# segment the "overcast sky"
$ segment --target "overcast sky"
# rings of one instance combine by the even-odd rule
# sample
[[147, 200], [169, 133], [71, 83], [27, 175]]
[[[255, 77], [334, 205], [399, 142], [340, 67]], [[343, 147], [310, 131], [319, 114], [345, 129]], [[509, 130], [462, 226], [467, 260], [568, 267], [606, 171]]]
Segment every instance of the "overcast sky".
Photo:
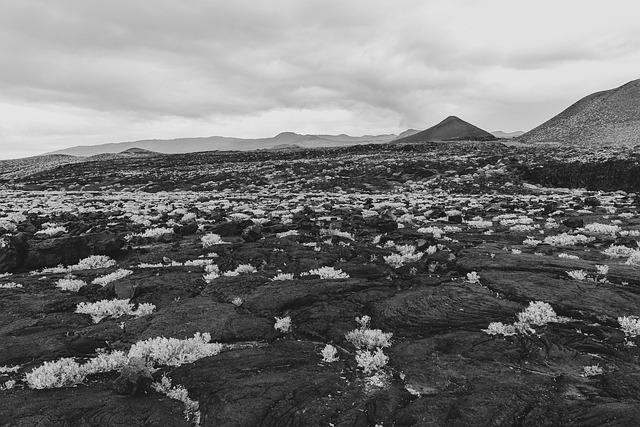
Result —
[[401, 132], [409, 128], [426, 129], [452, 114], [487, 130], [526, 131], [542, 123], [582, 97], [596, 91], [613, 88], [640, 77], [640, 3], [635, 0], [545, 0], [531, 1], [499, 0], [338, 0], [271, 0], [267, 1], [211, 0], [0, 0], [0, 158], [24, 157], [71, 146], [142, 139], [205, 136], [268, 137], [284, 131], [358, 135]]

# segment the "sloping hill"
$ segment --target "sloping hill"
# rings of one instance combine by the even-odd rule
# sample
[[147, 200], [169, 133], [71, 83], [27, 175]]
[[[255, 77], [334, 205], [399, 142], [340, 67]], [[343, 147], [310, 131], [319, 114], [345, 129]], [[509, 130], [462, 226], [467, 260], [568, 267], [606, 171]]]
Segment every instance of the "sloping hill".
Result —
[[138, 148], [132, 148], [118, 153], [104, 153], [86, 157], [61, 154], [51, 154], [17, 159], [5, 160], [0, 160], [0, 180], [9, 180], [28, 176], [54, 169], [60, 166], [72, 163], [79, 163], [117, 159], [128, 158], [150, 157], [160, 155], [160, 153]]
[[435, 141], [474, 140], [481, 141], [495, 140], [496, 138], [491, 134], [455, 116], [449, 116], [441, 122], [430, 128], [406, 137], [395, 140], [394, 143], [413, 143]]
[[399, 139], [404, 138], [418, 133], [421, 131], [414, 129], [409, 129], [399, 134], [396, 139]]
[[48, 170], [70, 163], [76, 163], [84, 161], [84, 159], [69, 155], [56, 154], [48, 155], [36, 156], [18, 159], [0, 160], [0, 179], [12, 179], [26, 176]]
[[617, 88], [588, 95], [572, 105], [554, 117], [518, 138], [521, 142], [558, 142], [591, 145], [595, 144], [602, 145], [631, 145], [640, 144], [640, 78]]

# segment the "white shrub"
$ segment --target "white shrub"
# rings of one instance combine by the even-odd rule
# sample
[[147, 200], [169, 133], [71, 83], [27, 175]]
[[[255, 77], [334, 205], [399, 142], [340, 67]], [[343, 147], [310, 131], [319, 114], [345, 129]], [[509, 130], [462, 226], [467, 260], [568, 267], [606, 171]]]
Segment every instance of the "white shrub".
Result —
[[531, 225], [518, 224], [510, 227], [510, 231], [516, 233], [526, 233], [534, 230], [538, 227]]
[[306, 275], [316, 275], [320, 276], [320, 279], [343, 279], [351, 277], [346, 273], [339, 269], [334, 268], [329, 266], [325, 266], [318, 269], [313, 269], [309, 271]]
[[324, 236], [337, 236], [345, 238], [350, 240], [354, 240], [354, 236], [351, 233], [338, 230], [334, 229], [320, 229], [320, 234]]
[[[500, 221], [500, 225], [509, 227], [517, 225], [529, 225], [533, 223], [534, 222], [531, 218], [524, 216], [519, 216], [521, 217], [509, 218], [501, 219]], [[499, 217], [495, 217], [494, 220], [495, 220]]]
[[0, 391], [5, 391], [13, 389], [17, 381], [9, 379], [11, 380], [7, 380], [5, 383], [1, 384], [0, 385]]
[[210, 233], [203, 236], [202, 235], [201, 241], [203, 248], [207, 248], [216, 245], [224, 244], [228, 244], [230, 242], [223, 241], [219, 235], [214, 233]]
[[69, 266], [68, 270], [72, 271], [81, 270], [100, 269], [109, 268], [115, 265], [117, 263], [107, 256], [101, 255], [92, 255], [88, 257], [81, 260], [75, 265]]
[[221, 351], [223, 345], [216, 343], [209, 343], [211, 336], [207, 333], [196, 333], [193, 338], [181, 340], [180, 339], [159, 337], [138, 342], [132, 346], [127, 354], [122, 351], [116, 351], [109, 353], [103, 350], [97, 350], [97, 356], [81, 365], [70, 358], [63, 358], [53, 362], [46, 362], [41, 366], [26, 374], [24, 379], [29, 387], [38, 389], [66, 387], [75, 385], [83, 381], [87, 375], [118, 370], [133, 362], [145, 364], [150, 370], [155, 365], [179, 366], [186, 363], [191, 363], [201, 358], [216, 355]]
[[584, 229], [590, 232], [604, 234], [609, 234], [614, 235], [622, 229], [617, 225], [611, 225], [596, 223], [585, 224]]
[[201, 421], [201, 413], [199, 409], [199, 403], [189, 398], [187, 390], [182, 385], [172, 386], [171, 381], [166, 375], [163, 375], [160, 382], [155, 382], [151, 384], [151, 387], [158, 392], [163, 394], [172, 399], [182, 402], [184, 406], [184, 414], [187, 421], [193, 420], [195, 426], [199, 426]]
[[285, 333], [289, 332], [291, 329], [291, 320], [290, 316], [287, 316], [282, 318], [276, 317], [275, 318], [276, 321], [274, 325], [274, 328], [279, 331]]
[[573, 279], [578, 280], [582, 280], [580, 281], [586, 280], [587, 276], [587, 272], [583, 270], [573, 270], [571, 271], [566, 271], [567, 275]]
[[194, 266], [205, 267], [208, 265], [212, 265], [215, 261], [211, 259], [196, 259], [194, 260], [189, 260], [185, 261], [183, 265], [186, 266]]
[[12, 289], [20, 288], [24, 287], [20, 284], [14, 282], [11, 282], [7, 283], [0, 283], [0, 289]]
[[205, 265], [205, 274], [203, 275], [203, 279], [208, 283], [217, 278], [220, 277], [220, 273], [219, 268], [216, 264]]
[[489, 228], [493, 226], [493, 222], [491, 221], [486, 221], [480, 218], [481, 219], [476, 219], [468, 221], [467, 223], [470, 227], [477, 228]]
[[373, 373], [382, 369], [388, 362], [388, 358], [383, 352], [382, 348], [377, 348], [375, 352], [368, 350], [356, 350], [356, 361], [358, 365], [363, 371], [366, 375], [367, 374]]
[[123, 299], [121, 300], [116, 299], [112, 300], [103, 300], [92, 303], [82, 302], [77, 305], [75, 313], [90, 314], [95, 324], [104, 318], [108, 317], [117, 318], [123, 315], [132, 315], [138, 317], [151, 314], [156, 307], [152, 304], [146, 303], [139, 306], [138, 310], [133, 310], [133, 304], [129, 303], [129, 299]]
[[529, 325], [537, 325], [541, 326], [553, 322], [562, 322], [565, 320], [557, 316], [551, 305], [545, 302], [539, 301], [532, 301], [524, 311], [518, 314], [518, 321], [513, 325], [522, 332], [536, 332]]
[[133, 271], [125, 269], [119, 269], [114, 272], [97, 278], [92, 281], [92, 284], [97, 284], [103, 286], [103, 287], [110, 283], [114, 281], [125, 277], [129, 275], [133, 274]]
[[516, 335], [516, 330], [515, 326], [511, 325], [505, 325], [501, 322], [493, 322], [489, 324], [487, 329], [483, 329], [484, 332], [490, 335], [496, 335], [500, 334], [506, 336]]
[[130, 216], [130, 219], [133, 224], [137, 224], [146, 226], [150, 226], [151, 222], [148, 216], [144, 215], [140, 215], [134, 214]]
[[36, 368], [32, 372], [25, 374], [25, 380], [30, 388], [37, 389], [41, 389], [56, 388], [72, 386], [79, 383], [84, 380], [85, 375], [79, 364], [72, 358], [63, 358], [56, 361], [48, 361]]
[[122, 351], [116, 351], [108, 353], [103, 349], [97, 349], [97, 356], [91, 359], [80, 367], [85, 375], [108, 372], [121, 369], [129, 363], [128, 356]]
[[432, 226], [428, 226], [430, 227], [423, 227], [418, 229], [417, 232], [419, 233], [428, 234], [428, 233], [432, 234], [435, 239], [440, 239], [444, 233], [442, 229]]
[[88, 284], [82, 280], [78, 279], [72, 277], [67, 277], [60, 279], [56, 282], [56, 287], [62, 289], [60, 290], [77, 292], [82, 287]]
[[525, 245], [534, 247], [542, 243], [542, 241], [535, 239], [531, 237], [529, 237], [522, 242]]
[[125, 240], [130, 240], [136, 237], [148, 238], [152, 238], [154, 239], [162, 236], [166, 234], [173, 234], [173, 229], [165, 227], [159, 227], [157, 228], [147, 229], [140, 233], [135, 233], [129, 234], [125, 236]]
[[321, 353], [323, 357], [323, 361], [327, 363], [331, 363], [339, 360], [339, 357], [337, 357], [337, 349], [333, 346], [329, 344], [327, 344], [324, 348]]
[[640, 265], [640, 250], [634, 250], [630, 255], [625, 264], [630, 265]]
[[276, 237], [278, 238], [282, 238], [287, 237], [300, 235], [298, 230], [290, 230], [285, 232], [276, 233]]
[[583, 369], [583, 376], [585, 377], [589, 377], [601, 375], [603, 374], [603, 368], [598, 365], [594, 365], [590, 366], [584, 366]]
[[423, 257], [424, 253], [422, 252], [415, 252], [416, 248], [411, 245], [396, 245], [395, 248], [399, 250], [400, 254], [395, 253], [388, 256], [383, 257], [386, 263], [396, 268], [402, 267], [406, 264], [418, 261]]
[[584, 244], [589, 242], [593, 240], [593, 238], [589, 238], [581, 234], [574, 235], [570, 235], [566, 233], [563, 233], [559, 235], [549, 236], [544, 239], [544, 243], [549, 244], [553, 246], [574, 246], [578, 244]]
[[148, 364], [157, 365], [180, 366], [187, 363], [192, 363], [202, 358], [216, 355], [222, 350], [222, 345], [218, 343], [209, 343], [211, 337], [209, 333], [196, 333], [193, 338], [184, 339], [184, 340], [172, 338], [158, 337], [139, 342], [133, 345], [129, 351], [128, 355], [129, 359], [141, 359]]
[[612, 258], [622, 258], [631, 256], [635, 251], [634, 249], [623, 246], [619, 246], [613, 245], [603, 251], [603, 255], [604, 254]]
[[500, 322], [493, 322], [489, 324], [488, 328], [483, 330], [486, 333], [493, 335], [501, 334], [506, 336], [513, 335], [517, 332], [525, 334], [531, 333], [535, 333], [535, 329], [532, 328], [532, 325], [545, 325], [552, 322], [558, 323], [567, 321], [568, 319], [557, 316], [550, 304], [540, 301], [532, 301], [524, 311], [518, 313], [516, 322], [512, 325], [505, 325]]
[[476, 273], [478, 272], [473, 271], [466, 274], [466, 281], [473, 284], [480, 284], [480, 276]]
[[345, 338], [357, 348], [355, 349], [370, 349], [387, 347], [391, 346], [391, 339], [394, 333], [385, 333], [378, 329], [369, 329], [368, 326], [370, 320], [369, 316], [364, 316], [361, 318], [356, 318], [356, 321], [361, 324], [360, 328], [355, 329], [345, 334]]
[[636, 316], [625, 316], [621, 317], [618, 317], [618, 321], [621, 326], [622, 331], [624, 332], [626, 336], [631, 337], [635, 337], [640, 335], [640, 319]]
[[279, 281], [294, 280], [294, 274], [290, 273], [279, 273], [270, 280], [275, 281]]
[[93, 255], [80, 260], [77, 264], [66, 267], [59, 265], [55, 267], [45, 268], [38, 272], [39, 271], [30, 272], [30, 275], [41, 274], [59, 274], [82, 270], [101, 269], [113, 267], [116, 263], [116, 262], [107, 256], [101, 255]]
[[254, 267], [248, 264], [241, 264], [234, 270], [223, 273], [223, 276], [237, 276], [241, 274], [257, 273], [257, 269]]
[[0, 366], [0, 374], [11, 373], [15, 373], [19, 371], [22, 367], [22, 365], [18, 365], [10, 367], [5, 365], [6, 366]]
[[50, 236], [54, 236], [54, 235], [67, 233], [67, 229], [63, 226], [53, 226], [38, 231], [34, 234], [44, 234]]
[[393, 254], [386, 256], [383, 257], [384, 261], [388, 264], [395, 268], [399, 268], [405, 265], [405, 259], [401, 254], [393, 253]]
[[146, 316], [151, 314], [155, 311], [156, 307], [154, 304], [150, 303], [140, 303], [137, 309], [132, 313], [135, 317], [139, 317]]

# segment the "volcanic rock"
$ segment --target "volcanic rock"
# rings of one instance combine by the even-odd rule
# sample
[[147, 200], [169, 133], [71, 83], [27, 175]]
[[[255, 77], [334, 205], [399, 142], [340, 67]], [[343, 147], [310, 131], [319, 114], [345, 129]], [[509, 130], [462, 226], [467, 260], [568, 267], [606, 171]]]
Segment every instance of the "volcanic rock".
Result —
[[581, 218], [569, 218], [562, 221], [562, 224], [570, 228], [579, 228], [584, 227], [584, 220]]
[[174, 233], [184, 236], [193, 234], [197, 232], [198, 230], [198, 225], [196, 221], [190, 221], [190, 222], [180, 225], [175, 225], [173, 228]]
[[518, 138], [521, 142], [557, 142], [587, 145], [634, 145], [640, 143], [640, 78], [617, 88], [594, 93], [581, 99], [554, 117]]

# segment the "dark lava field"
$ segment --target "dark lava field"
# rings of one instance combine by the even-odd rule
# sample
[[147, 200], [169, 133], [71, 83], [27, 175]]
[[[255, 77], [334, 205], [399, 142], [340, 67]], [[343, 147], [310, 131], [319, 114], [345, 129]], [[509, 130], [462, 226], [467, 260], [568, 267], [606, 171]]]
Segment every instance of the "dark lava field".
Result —
[[636, 426], [640, 424], [640, 150], [633, 148], [524, 145], [497, 141], [370, 145], [310, 150], [199, 153], [179, 155], [144, 155], [72, 163], [0, 180], [0, 426], [387, 426]]

